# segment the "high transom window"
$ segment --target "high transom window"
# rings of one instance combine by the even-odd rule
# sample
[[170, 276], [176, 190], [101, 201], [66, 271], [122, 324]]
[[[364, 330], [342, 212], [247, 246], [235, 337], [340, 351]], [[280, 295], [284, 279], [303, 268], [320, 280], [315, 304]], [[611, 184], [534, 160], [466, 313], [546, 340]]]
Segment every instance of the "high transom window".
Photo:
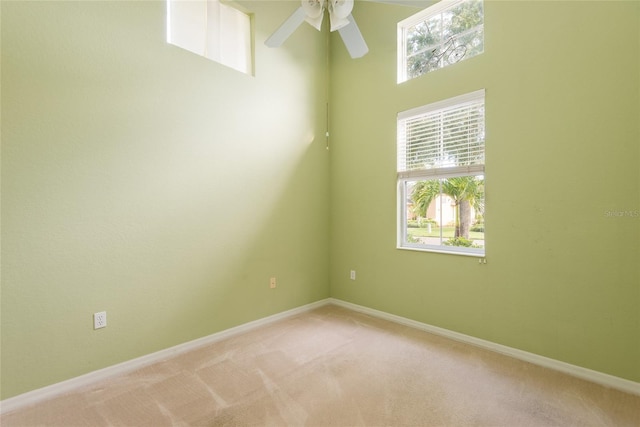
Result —
[[398, 83], [420, 76], [431, 71], [445, 67], [482, 53], [484, 49], [484, 13], [482, 0], [442, 0], [434, 5], [398, 23]]
[[248, 14], [228, 4], [224, 4], [217, 0], [167, 0], [167, 42], [247, 74], [253, 74], [252, 57], [252, 41], [251, 18]]

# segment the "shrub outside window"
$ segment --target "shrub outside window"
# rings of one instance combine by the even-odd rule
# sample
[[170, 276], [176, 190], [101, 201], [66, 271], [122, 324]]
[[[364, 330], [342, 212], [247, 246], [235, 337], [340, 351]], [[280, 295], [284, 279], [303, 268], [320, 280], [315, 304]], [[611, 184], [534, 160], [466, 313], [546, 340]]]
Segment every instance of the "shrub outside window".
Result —
[[484, 165], [485, 139], [484, 89], [467, 94], [407, 111], [398, 114], [398, 166], [397, 170], [399, 210], [398, 227], [398, 248], [411, 249], [484, 256], [485, 238], [484, 226], [485, 208], [485, 169]]
[[484, 49], [484, 13], [482, 0], [442, 0], [434, 5], [398, 23], [398, 83], [417, 77], [434, 70], [442, 68], [482, 53]]

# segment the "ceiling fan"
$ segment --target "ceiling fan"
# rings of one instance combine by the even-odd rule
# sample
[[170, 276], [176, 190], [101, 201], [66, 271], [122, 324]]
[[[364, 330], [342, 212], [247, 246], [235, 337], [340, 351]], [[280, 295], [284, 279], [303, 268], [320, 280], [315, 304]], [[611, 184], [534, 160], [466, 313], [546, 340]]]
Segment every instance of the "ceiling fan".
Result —
[[325, 11], [328, 11], [330, 22], [330, 31], [338, 31], [349, 53], [352, 58], [358, 58], [364, 56], [368, 51], [368, 47], [351, 13], [354, 5], [354, 0], [301, 0], [301, 6], [290, 16], [281, 25], [264, 43], [270, 47], [280, 47], [288, 37], [305, 21], [320, 31]]

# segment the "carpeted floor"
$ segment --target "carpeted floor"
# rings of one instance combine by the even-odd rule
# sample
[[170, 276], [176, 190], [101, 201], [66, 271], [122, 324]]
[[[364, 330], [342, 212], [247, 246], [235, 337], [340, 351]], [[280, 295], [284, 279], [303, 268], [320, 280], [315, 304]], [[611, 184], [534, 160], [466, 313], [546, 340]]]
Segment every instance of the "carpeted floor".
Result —
[[622, 426], [640, 426], [640, 397], [610, 389], [498, 354], [334, 306], [326, 306], [196, 350], [32, 407], [3, 415], [0, 422], [3, 427], [20, 426], [267, 426]]

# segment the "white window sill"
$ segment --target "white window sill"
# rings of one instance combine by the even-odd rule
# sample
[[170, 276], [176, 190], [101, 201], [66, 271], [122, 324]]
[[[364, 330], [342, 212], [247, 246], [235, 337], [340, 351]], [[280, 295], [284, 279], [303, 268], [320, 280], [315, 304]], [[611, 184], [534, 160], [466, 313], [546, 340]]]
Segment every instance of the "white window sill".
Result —
[[480, 252], [476, 251], [467, 251], [458, 249], [454, 250], [450, 250], [439, 248], [433, 248], [421, 246], [397, 246], [397, 249], [424, 252], [439, 253], [443, 254], [456, 255], [468, 256], [472, 257], [485, 258], [486, 256], [485, 251]]

